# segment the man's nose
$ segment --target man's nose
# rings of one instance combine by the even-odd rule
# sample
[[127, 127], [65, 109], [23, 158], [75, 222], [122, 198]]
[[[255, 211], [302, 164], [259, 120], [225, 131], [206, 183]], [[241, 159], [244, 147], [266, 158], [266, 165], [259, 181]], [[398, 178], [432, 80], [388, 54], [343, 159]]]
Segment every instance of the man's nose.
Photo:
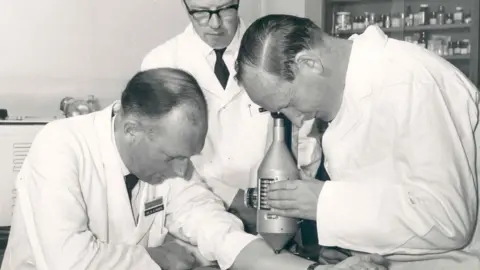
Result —
[[209, 26], [213, 29], [217, 29], [221, 26], [221, 22], [222, 23], [220, 18], [218, 14], [212, 14], [212, 15], [209, 21]]

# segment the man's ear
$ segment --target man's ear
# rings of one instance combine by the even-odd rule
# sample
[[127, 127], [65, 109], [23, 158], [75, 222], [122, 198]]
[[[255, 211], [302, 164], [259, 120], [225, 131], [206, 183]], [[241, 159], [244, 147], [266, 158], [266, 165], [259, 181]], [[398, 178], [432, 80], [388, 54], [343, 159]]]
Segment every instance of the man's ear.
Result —
[[295, 61], [297, 66], [300, 71], [306, 71], [313, 72], [319, 75], [324, 73], [324, 67], [320, 57], [312, 52], [308, 51], [300, 51], [295, 57]]
[[125, 121], [123, 126], [125, 137], [126, 135], [127, 140], [131, 142], [135, 142], [139, 135], [141, 131], [141, 125], [139, 121], [133, 119], [129, 119]]

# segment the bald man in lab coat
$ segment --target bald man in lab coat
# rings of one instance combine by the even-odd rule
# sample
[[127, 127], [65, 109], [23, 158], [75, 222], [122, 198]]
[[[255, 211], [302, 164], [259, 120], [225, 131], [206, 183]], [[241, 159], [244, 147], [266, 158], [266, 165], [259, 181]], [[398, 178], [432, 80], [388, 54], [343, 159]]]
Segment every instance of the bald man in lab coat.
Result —
[[480, 269], [480, 243], [478, 162], [479, 144], [479, 92], [464, 74], [447, 61], [429, 51], [409, 43], [389, 38], [376, 26], [369, 26], [365, 32], [348, 40], [332, 37], [324, 33], [311, 20], [287, 15], [270, 15], [259, 19], [249, 27], [243, 37], [238, 58], [237, 78], [253, 101], [271, 111], [281, 111], [299, 127], [303, 121], [314, 118], [329, 123], [322, 140], [326, 169], [332, 181], [288, 181], [271, 184], [268, 198], [273, 214], [317, 220], [319, 245], [338, 247], [356, 252], [379, 253], [392, 259], [391, 269], [422, 270], [426, 269], [465, 270]]
[[[221, 200], [203, 185], [190, 163], [190, 157], [201, 151], [207, 130], [206, 102], [198, 83], [190, 74], [177, 69], [161, 68], [138, 73], [130, 81], [122, 95], [120, 104], [116, 102], [102, 111], [49, 123], [36, 137], [16, 181], [17, 196], [10, 237], [1, 270], [82, 270], [86, 269], [97, 270], [190, 270], [213, 261], [222, 269], [268, 269], [303, 270], [315, 263], [287, 253], [275, 255], [263, 240], [245, 232], [241, 220], [226, 211]], [[321, 265], [314, 269], [341, 269], [352, 265], [356, 269], [372, 269], [386, 262], [379, 256], [363, 257], [347, 260], [336, 266]], [[163, 242], [168, 232], [183, 241]], [[199, 247], [193, 251], [183, 242]]]

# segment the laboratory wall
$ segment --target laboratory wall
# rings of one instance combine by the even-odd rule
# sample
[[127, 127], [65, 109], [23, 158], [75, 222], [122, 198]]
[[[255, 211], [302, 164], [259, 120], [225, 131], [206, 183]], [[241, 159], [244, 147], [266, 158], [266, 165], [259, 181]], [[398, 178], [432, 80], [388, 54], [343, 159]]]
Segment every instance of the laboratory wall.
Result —
[[[151, 49], [183, 30], [189, 21], [181, 0], [41, 0], [2, 0], [0, 7], [0, 108], [7, 108], [10, 116], [35, 116], [47, 117], [60, 114], [59, 104], [62, 97], [69, 96], [86, 98], [90, 93], [96, 95], [104, 106], [118, 97], [127, 81], [138, 69], [144, 55]], [[261, 15], [260, 6], [262, 1], [254, 0], [242, 0], [240, 14], [248, 24]]]

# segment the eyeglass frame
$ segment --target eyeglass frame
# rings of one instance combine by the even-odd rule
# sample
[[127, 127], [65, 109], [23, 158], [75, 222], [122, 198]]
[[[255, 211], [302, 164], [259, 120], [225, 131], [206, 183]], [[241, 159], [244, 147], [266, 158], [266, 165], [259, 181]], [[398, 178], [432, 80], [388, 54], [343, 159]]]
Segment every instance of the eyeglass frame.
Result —
[[208, 23], [211, 19], [214, 14], [216, 14], [219, 18], [223, 19], [221, 15], [220, 14], [221, 11], [234, 8], [238, 13], [239, 5], [239, 3], [230, 5], [225, 7], [213, 10], [207, 9], [197, 10], [193, 9], [193, 10], [187, 5], [185, 0], [184, 1], [184, 3], [188, 13], [196, 20], [198, 21], [199, 19], [195, 17], [194, 13], [205, 12], [209, 13], [209, 16], [205, 23]]

